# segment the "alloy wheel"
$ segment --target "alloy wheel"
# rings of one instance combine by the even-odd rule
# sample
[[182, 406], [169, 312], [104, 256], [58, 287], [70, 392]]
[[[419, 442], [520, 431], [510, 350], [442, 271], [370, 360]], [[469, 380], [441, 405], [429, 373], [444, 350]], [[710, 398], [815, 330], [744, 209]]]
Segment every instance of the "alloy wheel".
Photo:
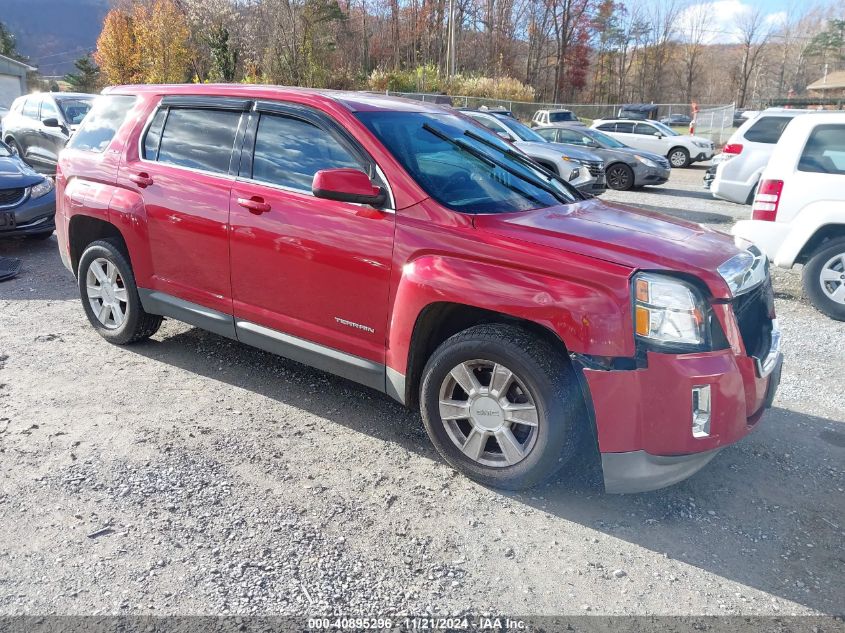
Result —
[[819, 278], [822, 290], [826, 296], [836, 303], [845, 304], [845, 253], [840, 253], [829, 259], [822, 267]]
[[670, 161], [673, 167], [683, 167], [686, 163], [686, 155], [681, 151], [680, 150], [673, 152], [670, 156]]
[[106, 329], [117, 329], [125, 322], [128, 305], [128, 295], [124, 280], [117, 268], [112, 262], [104, 258], [96, 258], [89, 266], [86, 275], [86, 288], [88, 300], [96, 318]]
[[534, 399], [523, 381], [512, 371], [502, 364], [487, 360], [476, 359], [464, 362], [453, 368], [442, 381], [439, 397], [439, 415], [450, 439], [466, 457], [484, 466], [502, 467], [513, 466], [527, 457], [536, 443], [539, 424], [539, 413]]
[[629, 185], [629, 174], [628, 170], [620, 166], [615, 166], [608, 171], [606, 176], [608, 185], [613, 189], [626, 189]]

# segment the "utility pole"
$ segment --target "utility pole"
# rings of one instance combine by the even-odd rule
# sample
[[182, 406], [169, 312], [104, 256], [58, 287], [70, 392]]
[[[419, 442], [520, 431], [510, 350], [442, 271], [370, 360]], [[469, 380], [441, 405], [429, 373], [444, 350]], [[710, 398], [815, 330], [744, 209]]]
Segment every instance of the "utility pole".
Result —
[[447, 77], [453, 77], [456, 73], [456, 26], [455, 22], [456, 18], [456, 0], [450, 0], [449, 13], [448, 39], [447, 50], [447, 60], [446, 67]]

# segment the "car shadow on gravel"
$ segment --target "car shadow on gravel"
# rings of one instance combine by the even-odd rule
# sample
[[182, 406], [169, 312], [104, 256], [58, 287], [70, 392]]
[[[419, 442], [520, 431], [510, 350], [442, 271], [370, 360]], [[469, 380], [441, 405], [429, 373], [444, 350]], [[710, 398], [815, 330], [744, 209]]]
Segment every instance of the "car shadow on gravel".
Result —
[[[523, 493], [498, 493], [515, 501], [713, 573], [730, 585], [740, 583], [830, 614], [841, 609], [840, 573], [844, 561], [842, 516], [843, 458], [842, 423], [776, 408], [770, 411], [752, 436], [725, 451], [693, 478], [664, 490], [635, 495], [603, 495], [592, 460], [581, 457], [549, 485]], [[419, 415], [379, 393], [343, 379], [194, 328], [126, 348], [145, 357], [273, 399], [428, 458], [439, 460], [423, 429]], [[655, 584], [681, 582], [677, 577], [654, 577]], [[741, 595], [741, 586], [731, 590]]]
[[79, 298], [78, 290], [72, 274], [64, 268], [59, 253], [55, 234], [48, 239], [34, 240], [22, 238], [8, 238], [0, 239], [0, 256], [20, 259], [22, 263], [21, 269], [16, 277], [0, 283], [0, 300], [65, 300]]

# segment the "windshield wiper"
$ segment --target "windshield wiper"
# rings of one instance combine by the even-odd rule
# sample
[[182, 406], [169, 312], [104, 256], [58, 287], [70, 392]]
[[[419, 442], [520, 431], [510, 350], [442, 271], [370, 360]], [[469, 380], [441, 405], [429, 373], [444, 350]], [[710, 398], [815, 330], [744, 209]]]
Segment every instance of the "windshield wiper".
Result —
[[[528, 177], [524, 174], [506, 164], [499, 161], [469, 144], [453, 138], [431, 126], [426, 122], [422, 128], [458, 148], [472, 155], [488, 165], [498, 167], [509, 173], [519, 179], [526, 181], [549, 194], [554, 198], [563, 203], [570, 203], [573, 201], [568, 199], [560, 192], [554, 188], [538, 179]], [[490, 145], [495, 148], [495, 145], [491, 144]], [[523, 192], [523, 195], [528, 195]]]
[[[472, 139], [506, 155], [534, 170], [544, 174], [550, 180], [558, 181], [569, 187], [572, 187], [556, 175], [534, 161], [534, 160], [517, 150], [505, 147], [501, 147], [470, 130], [465, 130], [464, 135]], [[565, 199], [560, 192], [539, 180], [521, 175], [521, 177], [549, 193], [562, 202], [570, 203], [573, 200]]]
[[[518, 178], [531, 182], [518, 172], [494, 160], [483, 152], [472, 146], [455, 139], [450, 138], [449, 136], [426, 123], [421, 127], [439, 138], [468, 153], [482, 162], [490, 168], [499, 167]], [[500, 184], [539, 205], [543, 205], [543, 201], [529, 193], [520, 189], [509, 183], [505, 182], [498, 178], [493, 178]], [[556, 195], [555, 198], [559, 199]]]

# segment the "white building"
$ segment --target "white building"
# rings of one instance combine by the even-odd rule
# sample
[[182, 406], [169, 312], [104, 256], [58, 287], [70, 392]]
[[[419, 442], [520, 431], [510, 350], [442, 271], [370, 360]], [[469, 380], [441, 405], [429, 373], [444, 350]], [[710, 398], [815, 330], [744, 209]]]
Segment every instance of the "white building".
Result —
[[35, 68], [16, 60], [0, 55], [0, 107], [8, 108], [14, 99], [27, 92], [27, 72], [36, 70]]

